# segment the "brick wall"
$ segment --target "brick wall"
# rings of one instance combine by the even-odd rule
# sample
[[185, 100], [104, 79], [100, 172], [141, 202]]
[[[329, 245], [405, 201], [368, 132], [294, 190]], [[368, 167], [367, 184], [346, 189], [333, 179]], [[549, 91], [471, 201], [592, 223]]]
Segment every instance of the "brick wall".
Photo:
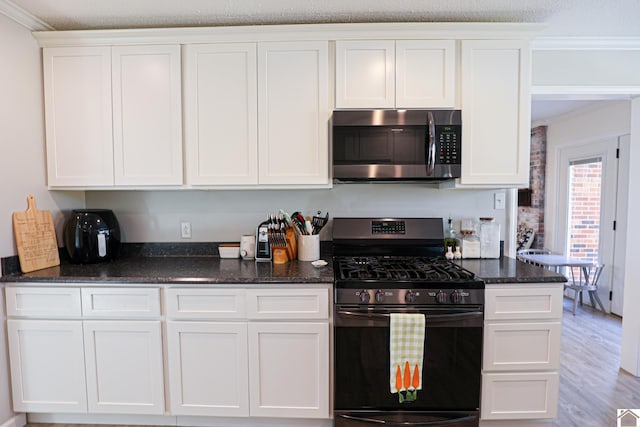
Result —
[[570, 231], [571, 235], [569, 251], [570, 256], [578, 258], [585, 258], [591, 261], [597, 261], [598, 256], [600, 218], [600, 211], [602, 168], [602, 161], [571, 165], [571, 190], [570, 210], [571, 214], [570, 223]]
[[518, 209], [518, 225], [524, 225], [534, 230], [535, 234], [535, 239], [531, 247], [534, 248], [544, 248], [544, 212], [545, 186], [547, 131], [547, 126], [539, 126], [531, 130], [530, 180], [530, 184], [529, 188], [532, 190], [531, 201], [531, 206], [525, 207], [521, 205]]

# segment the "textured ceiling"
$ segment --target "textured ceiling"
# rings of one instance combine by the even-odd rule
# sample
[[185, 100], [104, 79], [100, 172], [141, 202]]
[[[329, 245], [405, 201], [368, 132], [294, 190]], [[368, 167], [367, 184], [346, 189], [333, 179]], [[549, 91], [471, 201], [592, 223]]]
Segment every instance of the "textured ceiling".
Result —
[[640, 36], [640, 0], [101, 0], [0, 0], [15, 4], [58, 30], [161, 27], [313, 23], [360, 22], [522, 22], [547, 23], [548, 27], [540, 34], [551, 36], [588, 36], [593, 37]]

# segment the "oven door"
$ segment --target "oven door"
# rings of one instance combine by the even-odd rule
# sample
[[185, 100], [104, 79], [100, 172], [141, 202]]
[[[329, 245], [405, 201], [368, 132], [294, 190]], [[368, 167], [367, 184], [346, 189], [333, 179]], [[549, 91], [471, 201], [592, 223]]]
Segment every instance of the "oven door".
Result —
[[337, 411], [334, 415], [334, 427], [373, 427], [382, 425], [385, 426], [420, 427], [477, 427], [479, 424], [478, 411], [466, 412], [409, 412], [397, 411], [393, 412], [383, 411], [355, 411], [349, 412]]
[[[387, 306], [355, 307], [337, 305], [335, 309], [335, 370], [334, 405], [336, 412], [363, 411], [447, 412], [464, 411], [478, 411], [480, 402], [483, 319], [483, 306], [463, 307], [424, 306], [398, 307]], [[389, 333], [390, 313], [423, 313], [426, 317], [426, 327], [423, 364], [423, 386], [414, 401], [400, 403], [398, 395], [390, 392], [390, 372]], [[357, 426], [361, 424], [342, 424]], [[435, 424], [416, 424], [421, 425], [439, 425]]]

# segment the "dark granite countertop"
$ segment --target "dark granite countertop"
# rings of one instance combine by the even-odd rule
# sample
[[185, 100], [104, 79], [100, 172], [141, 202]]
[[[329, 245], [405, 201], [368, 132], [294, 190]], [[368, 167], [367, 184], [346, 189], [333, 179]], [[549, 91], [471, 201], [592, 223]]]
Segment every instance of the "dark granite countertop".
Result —
[[544, 283], [565, 282], [566, 278], [563, 275], [547, 269], [522, 262], [512, 258], [507, 257], [503, 257], [498, 259], [466, 259], [455, 261], [462, 267], [474, 273], [485, 281], [486, 284], [515, 283]]
[[60, 265], [28, 273], [2, 276], [2, 282], [45, 282], [68, 283], [88, 283], [99, 282], [108, 283], [207, 284], [311, 283], [333, 283], [333, 272], [330, 261], [325, 267], [315, 267], [309, 262], [296, 261], [285, 264], [273, 264], [269, 262], [256, 262], [252, 260], [230, 259], [222, 259], [215, 257], [193, 256], [189, 257], [140, 257], [122, 258], [109, 262], [82, 265], [65, 263]]
[[[135, 283], [146, 284], [215, 284], [308, 283], [332, 284], [334, 276], [331, 260], [331, 247], [329, 242], [323, 242], [321, 249], [321, 258], [329, 262], [325, 267], [315, 267], [309, 262], [295, 261], [280, 265], [267, 262], [256, 262], [252, 260], [230, 259], [223, 259], [211, 254], [215, 252], [210, 244], [173, 245], [169, 244], [128, 244], [120, 257], [113, 261], [94, 264], [72, 264], [61, 254], [61, 265], [28, 273], [20, 274], [16, 259], [17, 272], [5, 273], [0, 280], [7, 283], [24, 282], [84, 283], [95, 284]], [[513, 283], [550, 283], [567, 281], [563, 275], [507, 257], [496, 259], [464, 259], [455, 262], [474, 273], [488, 284]]]

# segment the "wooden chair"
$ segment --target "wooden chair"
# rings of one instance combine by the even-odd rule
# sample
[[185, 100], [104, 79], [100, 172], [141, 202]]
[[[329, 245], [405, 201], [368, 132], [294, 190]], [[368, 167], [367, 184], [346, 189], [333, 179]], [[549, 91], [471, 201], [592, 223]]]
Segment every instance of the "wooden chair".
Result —
[[573, 268], [571, 271], [572, 279], [572, 283], [567, 283], [564, 288], [567, 289], [572, 289], [574, 292], [573, 315], [575, 314], [579, 298], [581, 306], [583, 304], [582, 295], [584, 291], [588, 292], [592, 306], [596, 309], [596, 303], [604, 313], [606, 311], [597, 293], [598, 282], [605, 264], [598, 264], [593, 266], [584, 276], [581, 269], [577, 280], [574, 275]]

